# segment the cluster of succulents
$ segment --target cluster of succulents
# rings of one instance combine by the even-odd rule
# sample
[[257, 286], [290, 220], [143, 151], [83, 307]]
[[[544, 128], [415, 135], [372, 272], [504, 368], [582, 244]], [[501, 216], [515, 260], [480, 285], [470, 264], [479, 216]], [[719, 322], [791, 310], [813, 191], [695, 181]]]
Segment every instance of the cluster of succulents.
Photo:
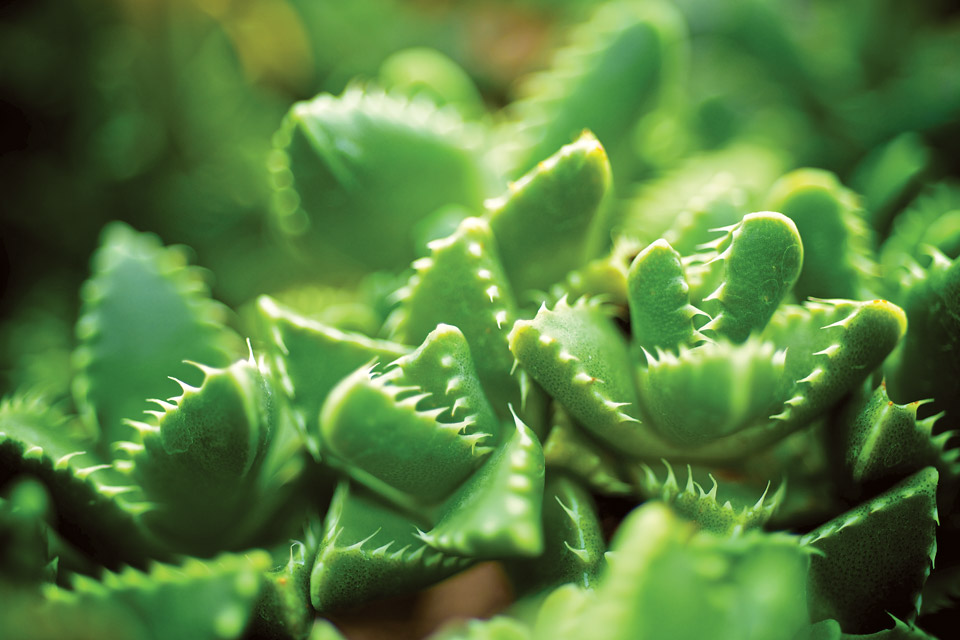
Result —
[[[816, 89], [832, 85], [795, 58], [771, 5], [743, 0], [695, 17], [705, 4], [617, 1], [604, 4], [577, 30], [549, 70], [524, 82], [524, 96], [496, 114], [484, 107], [467, 74], [437, 52], [419, 49], [393, 57], [380, 78], [292, 105], [270, 141], [262, 169], [271, 191], [264, 220], [277, 251], [263, 269], [290, 268], [256, 281], [281, 283], [230, 307], [217, 301], [188, 250], [118, 221], [104, 227], [81, 298], [68, 370], [44, 380], [26, 370], [0, 407], [0, 636], [14, 638], [338, 638], [337, 616], [427, 588], [478, 565], [497, 563], [514, 603], [489, 620], [464, 620], [437, 631], [437, 640], [558, 638], [921, 639], [960, 595], [960, 450], [951, 439], [960, 422], [960, 188], [946, 180], [927, 187], [913, 151], [924, 145], [908, 117], [852, 127], [864, 104], [830, 110]], [[782, 150], [794, 137], [761, 118], [733, 118], [740, 97], [713, 96], [691, 47], [710, 28], [767, 53], [798, 76], [784, 118], [807, 116], [800, 128], [851, 126], [849, 144], [810, 141]], [[851, 174], [860, 194], [827, 169], [803, 168], [807, 159], [866, 158]], [[955, 113], [923, 92], [913, 97], [932, 130]], [[715, 42], [721, 62], [733, 54]]]

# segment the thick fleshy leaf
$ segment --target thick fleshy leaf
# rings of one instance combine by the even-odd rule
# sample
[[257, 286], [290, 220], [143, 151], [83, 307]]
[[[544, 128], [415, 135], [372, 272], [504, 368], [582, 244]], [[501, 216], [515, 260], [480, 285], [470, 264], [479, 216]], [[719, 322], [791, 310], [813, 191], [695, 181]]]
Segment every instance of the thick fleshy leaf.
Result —
[[448, 553], [478, 558], [499, 558], [513, 556], [537, 556], [543, 551], [543, 535], [541, 518], [545, 467], [541, 445], [529, 427], [514, 416], [515, 429], [487, 459], [483, 466], [466, 481], [441, 507], [435, 526], [419, 536], [432, 547]]
[[762, 336], [787, 350], [785, 365], [787, 378], [794, 381], [790, 395], [777, 419], [787, 423], [806, 422], [822, 413], [849, 391], [857, 387], [890, 354], [906, 330], [906, 319], [902, 309], [884, 300], [857, 302], [845, 300], [818, 300], [808, 302], [802, 307], [784, 307]]
[[209, 553], [243, 544], [251, 533], [247, 528], [257, 521], [255, 505], [263, 493], [271, 490], [269, 479], [261, 478], [262, 466], [277, 427], [276, 399], [267, 379], [251, 355], [251, 359], [239, 361], [225, 369], [203, 368], [204, 380], [199, 388], [184, 384], [181, 395], [166, 401], [157, 401], [160, 410], [151, 412], [150, 422], [129, 422], [139, 433], [139, 441], [121, 443], [121, 450], [130, 455], [130, 460], [119, 460], [114, 466], [128, 474], [132, 490], [137, 489], [153, 507], [144, 517], [151, 530], [178, 550], [196, 553]]
[[[375, 360], [385, 363], [409, 353], [410, 349], [399, 344], [369, 338], [361, 334], [348, 332], [311, 320], [280, 306], [271, 297], [263, 296], [256, 303], [264, 325], [263, 331], [270, 347], [271, 369], [293, 408], [298, 427], [305, 436], [317, 419], [326, 397], [338, 382], [361, 366]], [[314, 448], [317, 443], [307, 440]]]
[[687, 471], [687, 481], [683, 487], [679, 486], [672, 467], [664, 460], [667, 472], [666, 478], [661, 481], [648, 464], [642, 464], [635, 468], [633, 476], [642, 493], [651, 499], [658, 499], [672, 506], [678, 514], [694, 521], [703, 530], [726, 536], [739, 535], [748, 530], [761, 528], [767, 523], [783, 500], [786, 485], [782, 483], [777, 491], [768, 496], [769, 486], [754, 504], [733, 504], [729, 499], [722, 504], [717, 500], [718, 482], [710, 475], [713, 485], [709, 492], [694, 480], [694, 473], [688, 464]]
[[262, 577], [263, 585], [247, 633], [248, 637], [282, 640], [304, 640], [310, 634], [314, 619], [314, 614], [310, 604], [309, 583], [313, 557], [311, 552], [304, 543], [295, 542], [290, 545], [289, 557], [285, 565], [263, 573]]
[[690, 304], [689, 290], [680, 256], [665, 240], [657, 240], [638, 254], [629, 267], [627, 286], [633, 345], [652, 352], [658, 349], [673, 350], [682, 345], [689, 346], [705, 339], [694, 327], [693, 317], [703, 313]]
[[762, 330], [784, 298], [789, 293], [801, 271], [804, 251], [800, 236], [793, 222], [779, 213], [761, 212], [748, 214], [738, 223], [727, 229], [727, 234], [711, 244], [718, 253], [710, 262], [720, 263], [723, 275], [719, 286], [701, 301], [695, 301], [696, 305], [712, 315], [712, 320], [700, 328], [701, 332], [712, 331], [735, 342], [744, 342], [752, 332]]
[[320, 612], [333, 611], [381, 597], [410, 592], [432, 584], [465, 568], [472, 563], [471, 559], [445, 554], [430, 547], [417, 537], [418, 529], [426, 523], [412, 521], [357, 487], [343, 481], [336, 491], [325, 521], [323, 536], [310, 577], [310, 595], [313, 606]]
[[590, 637], [605, 640], [634, 640], [716, 638], [767, 640], [791, 640], [808, 622], [803, 586], [809, 562], [808, 554], [794, 538], [781, 534], [765, 534], [755, 531], [731, 539], [706, 532], [697, 532], [695, 526], [681, 519], [662, 503], [649, 503], [632, 512], [619, 527], [608, 556], [608, 569], [592, 594], [576, 613], [575, 632], [566, 634], [566, 638]]
[[338, 97], [325, 94], [294, 104], [274, 139], [274, 148], [269, 161], [274, 189], [273, 218], [282, 235], [290, 240], [302, 259], [317, 268], [401, 269], [416, 257], [416, 225], [442, 207], [453, 203], [479, 213], [490, 180], [481, 162], [479, 133], [468, 129], [453, 109], [440, 110], [427, 99], [406, 97], [354, 86]]
[[399, 358], [381, 372], [364, 366], [348, 377], [333, 390], [324, 405], [320, 418], [321, 442], [330, 462], [378, 493], [409, 508], [428, 507], [442, 501], [475, 470], [498, 442], [500, 425], [481, 389], [466, 340], [456, 327], [441, 324], [412, 355]]
[[552, 69], [528, 79], [520, 91], [527, 94], [511, 107], [516, 124], [505, 130], [515, 175], [523, 174], [568, 142], [577, 132], [587, 129], [593, 131], [608, 151], [627, 147], [624, 142], [640, 116], [656, 107], [663, 94], [665, 83], [676, 75], [686, 47], [684, 24], [671, 6], [664, 3], [613, 2], [603, 5], [592, 18], [578, 29], [569, 45], [558, 53]]
[[516, 321], [510, 335], [510, 347], [519, 364], [578, 421], [596, 437], [629, 453], [642, 455], [650, 446], [638, 428], [637, 399], [629, 353], [624, 339], [600, 305], [581, 298], [572, 306], [563, 298], [553, 309], [541, 308], [534, 319]]
[[947, 428], [960, 428], [960, 258], [951, 261], [938, 252], [934, 252], [930, 266], [926, 269], [917, 268], [906, 277], [901, 301], [908, 321], [908, 330], [902, 344], [886, 367], [888, 388], [891, 398], [898, 402], [908, 402], [918, 399], [933, 398], [928, 411], [946, 411], [944, 421]]
[[56, 615], [57, 607], [75, 605], [94, 611], [119, 605], [133, 617], [140, 632], [136, 637], [157, 639], [177, 637], [192, 640], [227, 640], [240, 637], [248, 626], [262, 589], [263, 577], [270, 566], [270, 555], [262, 551], [250, 551], [241, 556], [224, 554], [210, 560], [187, 559], [181, 566], [154, 564], [146, 574], [129, 568], [117, 573], [105, 573], [101, 581], [81, 576], [74, 579], [72, 591], [48, 589], [50, 615]]
[[884, 275], [888, 280], [888, 295], [895, 296], [899, 283], [891, 282], [900, 269], [924, 259], [926, 247], [933, 246], [950, 258], [957, 258], [960, 254], [960, 185], [952, 182], [941, 182], [928, 188], [897, 216], [890, 234], [881, 247], [880, 257]]
[[921, 420], [917, 419], [917, 410], [924, 402], [918, 401], [899, 406], [890, 400], [884, 383], [871, 393], [864, 391], [846, 410], [830, 431], [831, 450], [842, 471], [843, 479], [855, 488], [871, 488], [890, 484], [928, 466], [937, 466], [943, 484], [949, 478], [956, 479], [960, 472], [960, 466], [957, 462], [960, 451], [947, 448], [948, 441], [954, 433], [947, 432], [934, 436], [932, 431], [941, 414]]
[[568, 583], [587, 588], [596, 586], [603, 564], [606, 545], [592, 498], [577, 482], [563, 475], [551, 472], [547, 475], [543, 500], [543, 512], [544, 552], [536, 558], [513, 559], [505, 562], [505, 567], [519, 593], [533, 593]]
[[612, 451], [593, 439], [574, 421], [563, 407], [554, 402], [551, 427], [543, 446], [545, 461], [551, 469], [563, 470], [577, 478], [594, 492], [607, 495], [627, 495], [632, 493], [632, 487], [628, 483], [620, 460]]
[[836, 619], [846, 633], [873, 633], [889, 626], [888, 612], [904, 619], [914, 619], [919, 607], [919, 595], [932, 566], [936, 552], [936, 526], [938, 522], [936, 496], [938, 474], [935, 468], [929, 466], [868, 502], [834, 519], [804, 536], [803, 543], [824, 553], [812, 557], [807, 589], [811, 620]]
[[115, 569], [124, 564], [142, 565], [149, 557], [163, 557], [165, 552], [148, 534], [142, 523], [142, 513], [151, 506], [139, 499], [128, 480], [91, 452], [92, 442], [72, 439], [68, 433], [67, 417], [37, 398], [16, 396], [0, 402], [0, 486], [20, 475], [34, 476], [46, 486], [57, 518], [57, 531], [69, 543], [111, 569]]
[[681, 347], [676, 354], [659, 350], [656, 357], [647, 354], [647, 366], [638, 370], [637, 383], [645, 425], [656, 430], [664, 439], [676, 444], [696, 447], [751, 427], [766, 424], [769, 418], [788, 398], [785, 394], [790, 386], [784, 375], [785, 351], [776, 349], [774, 344], [753, 337], [738, 346], [724, 339], [693, 348]]
[[590, 132], [584, 132], [576, 141], [563, 147], [510, 186], [510, 190], [499, 199], [488, 202], [490, 225], [496, 238], [504, 269], [522, 303], [526, 301], [525, 294], [531, 290], [545, 291], [572, 270], [606, 250], [610, 240], [609, 203], [605, 201], [611, 182], [609, 162], [602, 146]]
[[797, 299], [803, 300], [808, 297], [861, 299], [873, 297], [877, 272], [870, 231], [856, 194], [842, 186], [836, 176], [826, 171], [811, 169], [799, 169], [784, 176], [772, 187], [767, 204], [770, 209], [781, 213], [793, 220], [803, 240], [804, 250], [803, 267], [795, 286]]
[[517, 379], [511, 376], [513, 362], [507, 343], [507, 334], [516, 314], [516, 308], [509, 284], [499, 260], [496, 243], [487, 221], [480, 218], [466, 218], [452, 235], [430, 242], [430, 256], [414, 262], [415, 273], [406, 286], [396, 293], [400, 306], [388, 321], [394, 339], [405, 344], [419, 344], [441, 323], [457, 326], [466, 338], [472, 351], [484, 357], [476, 359], [477, 370], [495, 410], [503, 417], [509, 417], [508, 404], [520, 405], [521, 389]]
[[77, 335], [80, 343], [74, 358], [78, 371], [73, 390], [80, 413], [89, 424], [99, 427], [101, 435], [100, 449], [103, 454], [111, 442], [127, 439], [129, 431], [123, 420], [139, 420], [150, 406], [148, 399], [170, 397], [176, 393], [178, 386], [167, 377], [174, 376], [191, 383], [197, 383], [201, 376], [196, 369], [183, 362], [189, 360], [212, 366], [226, 366], [239, 343], [235, 335], [223, 326], [224, 308], [210, 300], [207, 289], [198, 270], [188, 266], [184, 252], [175, 247], [164, 248], [155, 236], [138, 232], [117, 221], [104, 229], [101, 246], [93, 258], [93, 276], [82, 289], [83, 307], [77, 326]]

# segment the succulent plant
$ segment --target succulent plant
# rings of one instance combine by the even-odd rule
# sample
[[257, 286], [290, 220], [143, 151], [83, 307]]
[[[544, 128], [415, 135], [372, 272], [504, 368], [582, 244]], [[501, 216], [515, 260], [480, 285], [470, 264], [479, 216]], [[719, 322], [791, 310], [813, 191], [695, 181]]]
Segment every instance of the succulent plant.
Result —
[[[618, 0], [599, 7], [544, 70], [521, 83], [522, 97], [497, 113], [482, 104], [471, 73], [440, 52], [422, 48], [394, 53], [378, 75], [291, 105], [273, 138], [257, 143], [269, 192], [248, 260], [216, 260], [232, 301], [223, 305], [190, 250], [118, 221], [105, 225], [80, 297], [74, 337], [37, 338], [63, 322], [13, 314], [3, 336], [26, 336], [0, 414], [0, 636], [15, 638], [337, 638], [352, 635], [348, 618], [493, 565], [508, 599], [491, 617], [425, 629], [437, 638], [921, 638], [956, 606], [960, 585], [960, 451], [953, 440], [960, 423], [960, 277], [956, 187], [926, 173], [937, 149], [893, 120], [857, 123], [861, 101], [811, 65], [821, 56], [776, 9], [758, 1], [672, 4]], [[748, 110], [741, 95], [714, 92], [737, 55], [752, 61], [736, 78], [744, 90], [779, 68], [792, 70], [786, 105], [762, 93]], [[290, 26], [333, 10], [278, 2], [274, 22]], [[916, 98], [932, 131], [956, 113], [924, 93]], [[842, 37], [834, 53], [849, 66], [885, 55], [864, 53]], [[938, 44], [909, 40], [919, 60], [950, 40], [928, 22]], [[379, 4], [366, 0], [351, 10], [373, 21]], [[404, 10], [386, 1], [382, 19], [403, 22]], [[806, 141], [777, 117], [821, 136]], [[814, 16], [854, 11], [815, 4]], [[240, 44], [235, 18], [219, 17]]]

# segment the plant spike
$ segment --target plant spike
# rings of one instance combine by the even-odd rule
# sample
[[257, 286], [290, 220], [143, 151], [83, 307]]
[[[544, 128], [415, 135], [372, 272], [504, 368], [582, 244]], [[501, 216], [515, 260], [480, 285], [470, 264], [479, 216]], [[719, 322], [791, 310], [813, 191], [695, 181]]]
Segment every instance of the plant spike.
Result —
[[279, 305], [270, 296], [261, 296], [256, 303], [263, 325], [262, 331], [269, 346], [270, 370], [291, 405], [297, 426], [315, 455], [319, 457], [318, 444], [310, 432], [330, 391], [346, 376], [372, 360], [391, 361], [409, 353], [411, 349], [397, 343], [369, 338], [361, 334], [344, 331], [309, 319]]
[[696, 448], [739, 432], [768, 423], [770, 415], [789, 397], [785, 395], [790, 385], [785, 375], [785, 351], [776, 349], [773, 343], [754, 336], [738, 346], [723, 338], [694, 348], [681, 347], [676, 354], [658, 349], [656, 357], [646, 353], [646, 366], [638, 369], [637, 384], [645, 424], [656, 431], [664, 440], [681, 447]]
[[418, 535], [430, 546], [446, 553], [485, 559], [514, 556], [537, 556], [543, 552], [542, 507], [545, 466], [541, 446], [531, 429], [514, 414], [514, 430], [506, 437], [500, 447], [489, 456], [482, 467], [448, 498], [440, 510], [433, 528]]
[[[0, 400], [0, 486], [20, 475], [34, 476], [47, 488], [58, 524], [57, 533], [82, 554], [88, 555], [112, 570], [126, 564], [141, 566], [150, 558], [163, 558], [168, 554], [149, 533], [143, 523], [143, 516], [155, 506], [137, 497], [135, 489], [124, 475], [120, 474], [87, 449], [92, 449], [93, 442], [71, 439], [67, 417], [38, 398], [26, 394]], [[65, 556], [61, 561], [66, 569], [75, 568]]]
[[264, 478], [264, 461], [277, 430], [277, 401], [266, 376], [251, 354], [250, 358], [221, 369], [197, 365], [205, 376], [199, 388], [182, 383], [182, 393], [168, 402], [159, 402], [160, 410], [151, 412], [147, 422], [129, 422], [139, 436], [123, 448], [130, 453], [130, 464], [115, 463], [129, 478], [130, 486], [156, 507], [144, 517], [152, 532], [176, 550], [202, 554], [247, 544], [254, 533], [250, 528], [260, 524], [258, 510], [250, 505], [277, 488], [274, 478]]
[[940, 474], [940, 485], [955, 484], [960, 475], [960, 450], [947, 448], [948, 441], [956, 432], [950, 431], [933, 436], [934, 425], [944, 414], [937, 414], [921, 420], [917, 418], [917, 409], [928, 401], [916, 401], [902, 405], [895, 404], [888, 396], [885, 382], [872, 392], [861, 393], [840, 417], [830, 431], [831, 445], [828, 450], [833, 453], [844, 482], [858, 489], [888, 485], [928, 466], [936, 466]]
[[672, 506], [678, 514], [693, 521], [703, 530], [719, 535], [736, 536], [753, 529], [760, 529], [768, 522], [783, 500], [786, 484], [782, 482], [776, 491], [769, 495], [769, 484], [755, 504], [745, 504], [738, 509], [728, 500], [721, 504], [717, 498], [718, 485], [713, 475], [709, 476], [713, 485], [708, 493], [695, 479], [691, 467], [687, 464], [687, 480], [683, 488], [679, 485], [671, 465], [663, 459], [668, 474], [662, 482], [645, 462], [632, 470], [634, 481], [643, 494], [652, 499], [658, 499]]
[[600, 440], [621, 448], [629, 454], [642, 455], [648, 446], [638, 428], [637, 399], [627, 345], [600, 304], [582, 298], [572, 305], [562, 298], [552, 310], [542, 306], [534, 319], [516, 321], [509, 337], [511, 350], [519, 363], [549, 394], [560, 402], [572, 416]]
[[424, 587], [462, 570], [473, 563], [472, 559], [443, 553], [431, 548], [417, 537], [418, 526], [425, 526], [424, 522], [415, 522], [401, 515], [355, 485], [343, 480], [337, 489], [325, 519], [323, 534], [310, 577], [310, 596], [313, 607], [322, 613], [341, 609], [374, 599]]
[[581, 426], [575, 423], [567, 411], [558, 403], [553, 403], [551, 428], [543, 444], [544, 457], [549, 468], [564, 471], [575, 476], [590, 489], [594, 492], [606, 495], [629, 495], [633, 491], [621, 467], [621, 462], [615, 454], [590, 438]]
[[656, 502], [643, 505], [628, 515], [616, 533], [607, 557], [608, 567], [595, 590], [584, 597], [586, 602], [570, 611], [577, 614], [572, 629], [563, 638], [591, 637], [600, 640], [653, 640], [659, 638], [701, 638], [791, 640], [808, 622], [802, 587], [810, 556], [792, 536], [754, 531], [735, 538], [721, 537], [697, 528], [676, 515], [668, 506]]
[[603, 566], [606, 547], [593, 501], [589, 494], [575, 481], [561, 474], [550, 472], [547, 476], [543, 496], [543, 512], [544, 552], [536, 558], [520, 558], [505, 561], [505, 567], [519, 593], [534, 593], [568, 583], [587, 588], [595, 586]]
[[926, 246], [934, 246], [950, 258], [957, 258], [960, 254], [960, 184], [953, 182], [941, 182], [933, 185], [922, 193], [901, 213], [897, 216], [890, 234], [881, 246], [880, 257], [884, 276], [891, 280], [887, 289], [894, 300], [899, 300], [899, 288], [896, 276], [900, 270], [924, 259]]

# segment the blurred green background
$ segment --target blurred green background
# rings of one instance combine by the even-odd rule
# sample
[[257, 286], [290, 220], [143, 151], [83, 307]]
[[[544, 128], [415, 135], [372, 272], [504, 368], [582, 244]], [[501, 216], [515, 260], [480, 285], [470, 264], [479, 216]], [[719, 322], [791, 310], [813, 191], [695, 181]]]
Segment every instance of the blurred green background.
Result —
[[[587, 0], [348, 0], [4, 0], [0, 5], [0, 224], [5, 275], [0, 303], [0, 392], [23, 387], [67, 389], [79, 289], [103, 224], [115, 218], [195, 250], [195, 262], [210, 271], [214, 296], [236, 308], [260, 293], [271, 293], [297, 282], [348, 282], [352, 273], [314, 273], [292, 258], [274, 236], [268, 220], [271, 191], [266, 164], [272, 136], [292, 102], [323, 92], [338, 94], [358, 76], [398, 91], [418, 92], [441, 86], [457, 90], [434, 98], [452, 103], [466, 119], [489, 124], [517, 97], [521, 78], [551, 65], [553, 51], [569, 41], [571, 28], [587, 19], [600, 3]], [[772, 177], [799, 165], [827, 168], [862, 194], [881, 237], [892, 216], [914, 198], [925, 183], [960, 176], [960, 9], [949, 0], [906, 3], [889, 0], [788, 0], [679, 0], [676, 4], [686, 20], [689, 46], [667, 103], [637, 123], [629, 142], [637, 162], [629, 180], [655, 184], [693, 156], [750, 147], [770, 152]]]

